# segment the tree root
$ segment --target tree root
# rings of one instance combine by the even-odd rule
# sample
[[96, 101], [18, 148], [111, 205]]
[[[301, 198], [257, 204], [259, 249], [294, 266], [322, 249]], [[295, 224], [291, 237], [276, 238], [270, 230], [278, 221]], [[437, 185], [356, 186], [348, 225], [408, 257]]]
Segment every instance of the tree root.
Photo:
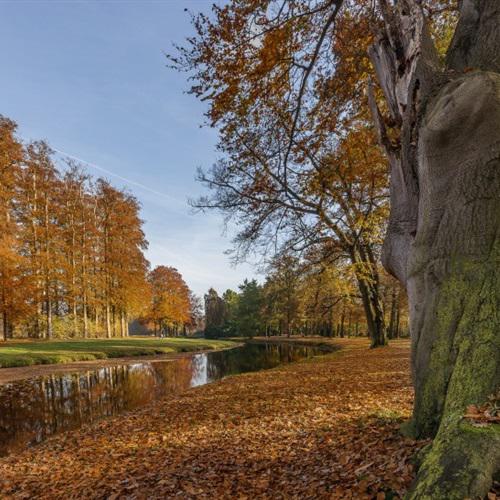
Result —
[[407, 500], [457, 500], [483, 498], [489, 491], [495, 475], [500, 469], [500, 424], [489, 424], [482, 426], [476, 426], [461, 420], [461, 422], [448, 424], [443, 422], [437, 435], [433, 442], [431, 447], [424, 457], [415, 481], [407, 496]]

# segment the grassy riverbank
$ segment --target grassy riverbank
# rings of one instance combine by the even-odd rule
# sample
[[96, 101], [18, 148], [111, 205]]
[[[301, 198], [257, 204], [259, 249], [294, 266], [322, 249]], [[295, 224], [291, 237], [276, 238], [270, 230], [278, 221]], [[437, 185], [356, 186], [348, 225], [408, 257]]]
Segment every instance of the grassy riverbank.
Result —
[[400, 436], [399, 424], [411, 414], [412, 394], [409, 372], [409, 341], [396, 341], [384, 349], [369, 349], [366, 339], [333, 341], [342, 351], [269, 370], [230, 377], [210, 385], [192, 389], [180, 395], [81, 429], [56, 436], [33, 448], [0, 460], [0, 497], [11, 498], [173, 498], [323, 498], [390, 499], [401, 498], [413, 479], [411, 457], [421, 444]]
[[78, 361], [89, 361], [109, 358], [143, 356], [179, 352], [189, 352], [203, 350], [223, 348], [235, 345], [231, 342], [220, 340], [192, 339], [186, 338], [174, 338], [162, 339], [147, 337], [130, 337], [128, 338], [67, 340], [35, 341], [11, 341], [4, 343], [0, 343], [0, 368], [26, 366], [41, 364], [53, 364], [68, 363]]

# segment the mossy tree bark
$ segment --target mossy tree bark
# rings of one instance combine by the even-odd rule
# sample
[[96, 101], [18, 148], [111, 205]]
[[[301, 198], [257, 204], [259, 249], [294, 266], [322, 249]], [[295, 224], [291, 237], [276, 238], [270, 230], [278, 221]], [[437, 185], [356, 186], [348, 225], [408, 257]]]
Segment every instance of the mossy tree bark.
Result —
[[434, 437], [433, 442], [420, 467], [410, 498], [427, 499], [452, 499], [473, 498], [486, 495], [494, 474], [500, 469], [500, 431], [496, 423], [477, 428], [462, 419], [467, 406], [482, 403], [499, 388], [500, 380], [500, 29], [500, 3], [496, 0], [461, 0], [460, 19], [444, 65], [440, 63], [427, 29], [423, 12], [418, 0], [399, 0], [396, 8], [380, 0], [386, 28], [370, 51], [391, 118], [390, 131], [376, 104], [373, 89], [370, 90], [370, 100], [380, 139], [387, 152], [391, 167], [391, 213], [383, 258], [385, 267], [405, 285], [409, 296], [414, 382], [416, 395], [412, 427], [416, 437]]

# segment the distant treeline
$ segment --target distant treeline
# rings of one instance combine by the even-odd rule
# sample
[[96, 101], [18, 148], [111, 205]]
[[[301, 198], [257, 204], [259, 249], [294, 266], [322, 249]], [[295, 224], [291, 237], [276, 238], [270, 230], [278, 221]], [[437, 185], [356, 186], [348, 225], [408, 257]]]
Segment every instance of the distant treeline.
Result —
[[[193, 322], [192, 314], [194, 299], [177, 271], [171, 268], [151, 272], [143, 251], [148, 247], [139, 213], [140, 205], [133, 195], [116, 188], [102, 178], [95, 181], [76, 163], [69, 161], [62, 172], [55, 165], [51, 148], [44, 140], [24, 144], [15, 137], [16, 123], [0, 115], [0, 300], [1, 330], [5, 338], [16, 335], [44, 338], [56, 336], [128, 336], [128, 321], [133, 317], [141, 317], [146, 322], [178, 331]], [[173, 276], [174, 290], [157, 281]]]
[[[205, 296], [205, 336], [210, 337], [229, 337], [236, 336], [251, 337], [259, 335], [317, 335], [333, 337], [356, 336], [367, 335], [368, 331], [362, 298], [359, 294], [351, 271], [346, 263], [304, 262], [291, 255], [283, 255], [273, 260], [269, 267], [267, 276], [263, 285], [259, 285], [255, 280], [250, 281], [246, 280], [239, 287], [239, 291], [228, 290], [221, 296], [212, 288]], [[406, 295], [395, 280], [383, 273], [380, 288], [381, 299], [384, 307], [389, 339], [408, 335], [408, 321]]]

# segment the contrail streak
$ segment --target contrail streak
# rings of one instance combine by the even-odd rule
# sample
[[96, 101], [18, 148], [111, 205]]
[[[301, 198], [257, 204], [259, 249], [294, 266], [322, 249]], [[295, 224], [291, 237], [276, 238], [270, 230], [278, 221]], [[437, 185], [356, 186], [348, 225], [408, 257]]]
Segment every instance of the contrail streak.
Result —
[[164, 198], [175, 202], [184, 205], [184, 202], [172, 196], [153, 189], [143, 184], [127, 178], [113, 172], [81, 158], [72, 155], [51, 146], [51, 149], [62, 155], [66, 157], [82, 163], [95, 169], [107, 174], [115, 177], [131, 185], [133, 185], [151, 193]]

